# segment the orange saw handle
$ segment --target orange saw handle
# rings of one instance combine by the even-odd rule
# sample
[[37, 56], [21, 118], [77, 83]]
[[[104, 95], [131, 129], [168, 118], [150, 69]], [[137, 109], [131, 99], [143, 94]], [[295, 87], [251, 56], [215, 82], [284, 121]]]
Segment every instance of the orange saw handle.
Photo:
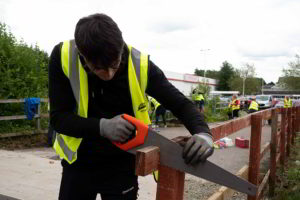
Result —
[[113, 144], [114, 144], [121, 149], [126, 151], [138, 146], [144, 144], [145, 138], [147, 137], [148, 133], [148, 126], [141, 121], [129, 115], [125, 114], [123, 114], [122, 117], [129, 122], [134, 125], [136, 129], [135, 133], [135, 137], [134, 137], [127, 142], [125, 143], [113, 142]]

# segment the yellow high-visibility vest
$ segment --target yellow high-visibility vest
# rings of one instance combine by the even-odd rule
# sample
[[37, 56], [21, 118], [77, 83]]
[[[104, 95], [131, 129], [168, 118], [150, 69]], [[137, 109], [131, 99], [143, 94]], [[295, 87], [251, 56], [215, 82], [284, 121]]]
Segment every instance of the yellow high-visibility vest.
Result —
[[195, 101], [199, 101], [204, 100], [204, 98], [202, 94], [198, 94], [196, 95], [195, 96]]
[[251, 100], [251, 103], [249, 107], [249, 111], [251, 109], [258, 111], [258, 103], [257, 102], [253, 100], [252, 102]]
[[291, 99], [287, 100], [288, 99], [284, 98], [284, 108], [291, 108], [292, 106], [292, 100]]
[[153, 102], [154, 108], [155, 111], [161, 104], [154, 98], [152, 97], [149, 97], [149, 100], [152, 104]]
[[[136, 118], [142, 121], [149, 126], [150, 122], [148, 112], [148, 101], [145, 95], [148, 79], [148, 55], [142, 53], [130, 46], [128, 46], [129, 51], [128, 66], [128, 73], [129, 85], [133, 108], [134, 114]], [[76, 47], [74, 40], [64, 41], [61, 50], [61, 60], [63, 72], [69, 79], [75, 99], [77, 103], [77, 115], [87, 118], [88, 108], [88, 83], [87, 74], [82, 65], [79, 58], [78, 50]], [[81, 143], [82, 139], [69, 136], [62, 133], [57, 133], [54, 145], [53, 146], [57, 154], [71, 164], [77, 160], [77, 151]]]
[[235, 100], [231, 102], [228, 106], [229, 107], [233, 110], [235, 110], [240, 109], [240, 105], [238, 104], [239, 105], [235, 105], [236, 101], [238, 101], [236, 98]]

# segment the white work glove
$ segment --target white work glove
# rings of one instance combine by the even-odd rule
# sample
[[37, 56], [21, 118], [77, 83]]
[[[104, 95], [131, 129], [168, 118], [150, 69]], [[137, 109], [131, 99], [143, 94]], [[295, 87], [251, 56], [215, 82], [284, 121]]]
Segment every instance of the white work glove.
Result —
[[182, 156], [185, 160], [185, 163], [194, 165], [200, 162], [206, 161], [207, 158], [212, 155], [214, 151], [213, 144], [213, 140], [211, 135], [207, 133], [197, 133], [199, 134], [194, 134], [184, 145]]
[[135, 126], [131, 124], [131, 123], [124, 119], [123, 119], [121, 115], [118, 115], [111, 119], [101, 118], [100, 121], [100, 135], [112, 141], [117, 142], [124, 142], [129, 139], [129, 137], [133, 134], [135, 130]]

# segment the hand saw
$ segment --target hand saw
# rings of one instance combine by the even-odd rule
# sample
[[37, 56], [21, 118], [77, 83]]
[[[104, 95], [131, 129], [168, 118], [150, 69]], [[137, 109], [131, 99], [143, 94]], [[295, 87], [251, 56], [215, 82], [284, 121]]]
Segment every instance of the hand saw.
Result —
[[255, 196], [257, 192], [257, 186], [229, 172], [209, 161], [201, 162], [195, 165], [186, 165], [182, 156], [182, 147], [177, 143], [172, 141], [157, 133], [139, 120], [131, 116], [125, 114], [121, 116], [126, 120], [133, 124], [136, 128], [135, 136], [125, 143], [113, 143], [117, 146], [123, 150], [135, 154], [137, 150], [150, 146], [155, 146], [159, 147], [160, 151], [160, 165], [166, 166], [184, 172], [188, 173], [193, 175], [207, 180], [233, 189], [240, 192], [245, 193], [252, 196]]

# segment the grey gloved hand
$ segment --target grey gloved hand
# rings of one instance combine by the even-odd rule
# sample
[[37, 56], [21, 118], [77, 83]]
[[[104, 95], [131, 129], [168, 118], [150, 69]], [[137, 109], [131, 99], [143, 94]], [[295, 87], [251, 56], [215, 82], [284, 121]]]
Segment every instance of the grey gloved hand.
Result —
[[100, 135], [112, 141], [117, 142], [125, 142], [131, 135], [134, 131], [135, 130], [135, 126], [131, 124], [131, 123], [124, 119], [123, 119], [121, 115], [118, 115], [111, 119], [101, 118], [100, 121]]
[[213, 145], [213, 141], [212, 136], [207, 133], [200, 133], [198, 134], [194, 134], [184, 145], [182, 156], [185, 160], [186, 165], [187, 164], [192, 164], [192, 165], [205, 161], [208, 157], [212, 155], [214, 150]]

